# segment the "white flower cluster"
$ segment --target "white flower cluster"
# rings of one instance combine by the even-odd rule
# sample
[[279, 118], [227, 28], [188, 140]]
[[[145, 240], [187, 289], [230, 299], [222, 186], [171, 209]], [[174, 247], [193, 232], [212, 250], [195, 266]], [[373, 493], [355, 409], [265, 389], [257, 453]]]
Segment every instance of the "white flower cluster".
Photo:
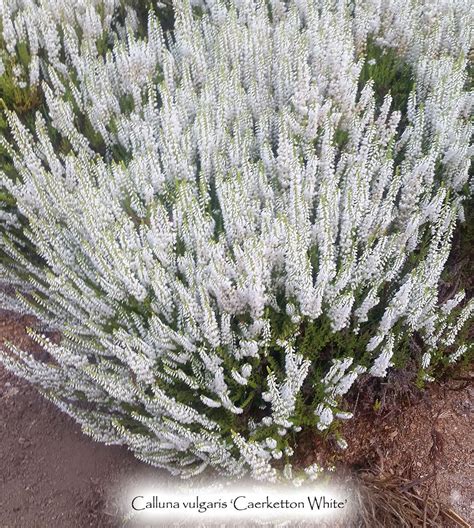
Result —
[[280, 427], [279, 432], [282, 436], [286, 434], [287, 430], [293, 427], [290, 417], [294, 414], [297, 394], [299, 394], [304, 381], [308, 373], [310, 362], [304, 359], [300, 354], [296, 354], [291, 345], [286, 344], [285, 349], [285, 380], [282, 384], [277, 384], [275, 373], [271, 373], [267, 378], [268, 386], [268, 391], [262, 394], [263, 399], [271, 403], [272, 413], [272, 422]]
[[[44, 86], [50, 121], [37, 115], [35, 132], [29, 131], [12, 112], [8, 115], [15, 146], [1, 142], [13, 158], [18, 179], [1, 178], [29, 225], [26, 235], [40, 258], [26, 256], [14, 235], [4, 237], [0, 250], [17, 264], [2, 268], [0, 277], [16, 285], [24, 308], [63, 333], [60, 346], [38, 337], [53, 360], [41, 363], [14, 347], [0, 358], [10, 370], [34, 382], [99, 441], [128, 444], [140, 459], [189, 478], [210, 466], [228, 475], [273, 480], [280, 478], [270, 461], [292, 455], [286, 444], [287, 430], [301, 430], [295, 421], [298, 403], [322, 386], [323, 396], [313, 402], [319, 430], [351, 415], [338, 411], [338, 403], [362, 371], [384, 377], [400, 336], [418, 330], [432, 349], [452, 342], [472, 310], [472, 304], [454, 321], [449, 306], [437, 306], [438, 282], [450, 250], [451, 233], [462, 210], [462, 191], [468, 181], [470, 125], [467, 118], [472, 97], [464, 89], [470, 9], [468, 1], [454, 0], [440, 10], [421, 0], [356, 1], [354, 11], [345, 2], [209, 1], [200, 16], [195, 16], [188, 0], [175, 0], [175, 29], [166, 39], [156, 18], [150, 14], [146, 38], [125, 30], [103, 58], [88, 45], [109, 22], [115, 2], [102, 2], [104, 17], [98, 21], [97, 2], [83, 0], [78, 22], [84, 31], [82, 42], [74, 31], [64, 33], [64, 49], [58, 52], [54, 21], [45, 10], [60, 3], [54, 17], [67, 17], [67, 0], [39, 3], [34, 31], [48, 53], [48, 81]], [[355, 335], [374, 316], [367, 347], [354, 357], [335, 358], [324, 376], [315, 379], [311, 361], [297, 351], [298, 331], [280, 346], [274, 344], [281, 330], [272, 324], [273, 313], [302, 328], [327, 316], [333, 333], [352, 330]], [[394, 49], [412, 68], [416, 83], [403, 116], [393, 109], [389, 93], [379, 105], [373, 81], [359, 87], [363, 61], [360, 54], [370, 38]], [[27, 23], [2, 1], [3, 38], [11, 49]], [[105, 153], [95, 152], [80, 125], [85, 117], [104, 142]], [[50, 128], [68, 142], [68, 152], [59, 151]], [[63, 75], [65, 64], [75, 75]]]
[[[97, 44], [100, 39], [112, 35], [112, 23], [117, 24], [116, 12], [121, 5], [120, 0], [0, 0], [0, 37], [3, 44], [2, 48], [7, 57], [15, 57], [22, 45], [28, 51], [29, 59], [27, 64], [17, 63], [15, 74], [20, 87], [24, 86], [26, 81], [31, 85], [38, 85], [42, 65], [50, 65], [64, 73], [68, 70], [63, 58], [62, 39], [69, 45], [81, 35], [81, 42], [92, 52], [98, 53]], [[131, 27], [136, 21], [133, 10], [127, 6], [127, 26]], [[125, 31], [124, 26], [121, 31]]]
[[[337, 359], [333, 360], [332, 365], [322, 381], [325, 393], [323, 401], [316, 407], [315, 413], [319, 420], [317, 424], [317, 428], [322, 431], [328, 428], [334, 420], [334, 410], [337, 406], [341, 396], [345, 395], [359, 376], [366, 372], [366, 368], [360, 365], [356, 365], [352, 370], [348, 370], [353, 363], [353, 358], [349, 357], [341, 360]], [[350, 419], [353, 414], [346, 412], [336, 412], [335, 416], [340, 419]], [[377, 364], [378, 358], [375, 361]]]

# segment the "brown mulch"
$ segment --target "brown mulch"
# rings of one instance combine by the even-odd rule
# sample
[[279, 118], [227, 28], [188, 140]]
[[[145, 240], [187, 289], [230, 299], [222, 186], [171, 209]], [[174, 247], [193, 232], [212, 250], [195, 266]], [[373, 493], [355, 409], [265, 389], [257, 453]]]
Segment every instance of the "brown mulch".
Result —
[[474, 522], [474, 495], [473, 491], [474, 473], [473, 384], [474, 376], [472, 372], [461, 371], [449, 379], [428, 385], [426, 390], [412, 393], [406, 399], [399, 397], [397, 406], [392, 403], [385, 412], [376, 412], [370, 392], [355, 396], [353, 406], [354, 418], [344, 423], [339, 432], [348, 443], [348, 448], [342, 452], [331, 438], [314, 437], [310, 432], [301, 437], [298, 453], [301, 465], [316, 462], [323, 466], [332, 463], [341, 471], [349, 467], [369, 480], [384, 481], [388, 488], [409, 490], [426, 501], [436, 501], [450, 509], [464, 521], [452, 526], [468, 526]]
[[343, 433], [350, 445], [344, 455], [344, 463], [352, 465], [372, 465], [378, 467], [382, 474], [400, 476], [419, 483], [418, 489], [423, 493], [441, 499], [445, 504], [450, 504], [455, 511], [470, 522], [474, 521], [474, 499], [472, 483], [474, 482], [474, 457], [473, 401], [474, 391], [471, 373], [466, 373], [454, 378], [429, 386], [416, 403], [397, 407], [385, 413], [378, 414], [372, 410], [363, 411], [345, 425]]

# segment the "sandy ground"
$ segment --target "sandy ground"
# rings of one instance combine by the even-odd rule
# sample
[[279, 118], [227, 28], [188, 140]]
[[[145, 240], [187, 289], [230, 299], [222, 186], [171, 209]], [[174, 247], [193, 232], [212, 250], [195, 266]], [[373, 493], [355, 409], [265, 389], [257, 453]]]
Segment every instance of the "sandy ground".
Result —
[[[107, 498], [107, 489], [127, 478], [141, 474], [158, 479], [164, 479], [160, 472], [140, 463], [124, 448], [99, 444], [82, 434], [78, 426], [25, 382], [16, 378], [0, 367], [0, 528], [57, 528], [114, 527], [120, 525]], [[420, 480], [420, 488], [438, 496], [466, 519], [474, 522], [474, 506], [472, 484], [474, 477], [472, 411], [472, 384], [467, 374], [460, 379], [430, 386], [422, 398], [387, 413], [379, 414], [359, 403], [356, 409], [356, 418], [344, 426], [343, 433], [350, 445], [347, 450], [336, 454], [314, 437], [305, 437], [303, 447], [308, 461], [335, 461], [337, 465], [361, 467], [371, 464], [390, 474], [397, 474]], [[0, 312], [0, 342], [7, 339], [35, 353], [41, 352], [25, 333], [24, 327], [35, 323], [33, 318], [19, 318], [7, 312]]]
[[[160, 473], [139, 462], [124, 447], [103, 445], [82, 434], [79, 426], [38, 393], [35, 388], [0, 367], [0, 528], [49, 528], [53, 526], [60, 528], [111, 527], [119, 525], [107, 500], [107, 492], [110, 487], [140, 473], [154, 473], [160, 478]], [[35, 321], [31, 318], [25, 317], [18, 319], [10, 314], [0, 312], [0, 335], [31, 351], [39, 352], [38, 347], [24, 334], [24, 327]]]

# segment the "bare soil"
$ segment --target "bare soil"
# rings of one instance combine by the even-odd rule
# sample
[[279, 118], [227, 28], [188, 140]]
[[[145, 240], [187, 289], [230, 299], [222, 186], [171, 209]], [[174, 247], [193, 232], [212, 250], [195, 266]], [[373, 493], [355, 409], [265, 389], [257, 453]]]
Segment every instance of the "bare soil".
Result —
[[461, 516], [472, 523], [474, 519], [474, 459], [473, 398], [474, 394], [471, 376], [467, 372], [465, 375], [436, 384], [432, 384], [416, 404], [401, 406], [381, 415], [372, 412], [367, 412], [348, 422], [343, 431], [350, 445], [344, 455], [344, 463], [351, 465], [363, 465], [371, 463], [379, 468], [381, 473], [403, 476], [419, 483], [419, 489], [430, 493], [452, 507]]
[[[109, 488], [127, 477], [138, 474], [157, 475], [156, 471], [135, 459], [125, 448], [99, 444], [82, 434], [78, 425], [44, 398], [31, 386], [0, 367], [0, 528], [48, 528], [55, 525], [61, 528], [112, 527], [120, 525], [106, 499]], [[373, 467], [381, 473], [407, 478], [419, 486], [420, 492], [437, 496], [467, 521], [474, 522], [474, 462], [472, 456], [474, 441], [472, 422], [473, 400], [471, 374], [465, 373], [455, 379], [432, 385], [423, 393], [384, 412], [376, 412], [369, 397], [356, 397], [354, 404], [355, 419], [348, 421], [340, 431], [350, 444], [346, 451], [338, 451], [329, 441], [307, 434], [302, 440], [299, 451], [302, 462], [318, 461], [324, 465], [334, 462], [340, 469]], [[25, 334], [25, 327], [34, 325], [34, 318], [0, 311], [0, 343], [8, 340], [40, 356], [42, 350]]]
[[384, 413], [375, 411], [370, 393], [356, 398], [353, 408], [354, 418], [344, 423], [340, 430], [341, 436], [349, 443], [345, 451], [338, 449], [334, 441], [308, 434], [300, 443], [299, 452], [304, 454], [300, 462], [305, 465], [315, 461], [323, 465], [332, 462], [341, 471], [351, 468], [356, 471], [369, 469], [382, 479], [401, 479], [421, 497], [437, 500], [449, 507], [466, 522], [466, 527], [474, 523], [474, 456], [473, 400], [474, 393], [472, 372], [460, 372], [448, 380], [430, 384], [424, 391], [413, 394], [405, 401], [391, 402], [390, 409]]
[[[40, 395], [34, 387], [0, 367], [0, 528], [49, 528], [54, 525], [60, 528], [108, 528], [118, 525], [108, 510], [106, 499], [108, 487], [148, 467], [138, 461], [124, 447], [103, 445], [82, 434], [80, 427], [68, 416], [62, 413], [51, 403]], [[25, 327], [34, 325], [34, 317], [19, 317], [0, 311], [0, 341], [6, 339], [36, 354], [41, 354], [41, 350], [25, 333]]]

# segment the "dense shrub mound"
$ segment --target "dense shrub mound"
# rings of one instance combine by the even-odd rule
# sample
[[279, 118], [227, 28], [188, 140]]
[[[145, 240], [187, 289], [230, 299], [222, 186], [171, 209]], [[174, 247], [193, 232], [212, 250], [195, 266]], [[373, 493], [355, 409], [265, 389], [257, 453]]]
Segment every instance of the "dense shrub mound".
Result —
[[30, 311], [63, 335], [59, 345], [36, 333], [51, 359], [41, 363], [14, 346], [0, 358], [9, 369], [34, 383], [97, 440], [128, 445], [140, 459], [183, 476], [196, 475], [210, 465], [226, 476], [300, 480], [317, 476], [316, 465], [297, 472], [290, 463], [298, 432], [309, 427], [337, 435], [336, 420], [350, 418], [342, 398], [362, 373], [380, 377], [409, 359], [419, 364], [419, 381], [428, 380], [437, 364], [456, 361], [468, 349], [458, 338], [474, 307], [461, 293], [442, 305], [438, 301], [438, 285], [468, 190], [471, 93], [466, 90], [466, 65], [473, 24], [469, 1], [434, 4], [421, 1], [292, 2], [253, 0], [234, 2], [175, 2], [164, 33], [158, 16], [151, 11], [146, 28], [132, 5], [88, 1], [81, 20], [57, 17], [51, 24], [58, 53], [50, 52], [44, 28], [34, 49], [33, 30], [13, 38], [8, 21], [19, 19], [18, 10], [3, 10], [4, 61], [14, 61], [22, 49], [25, 63], [43, 61], [25, 87], [38, 86], [44, 99], [32, 126], [15, 112], [7, 111], [10, 141], [2, 140], [4, 202], [2, 254], [2, 278], [16, 289], [16, 297], [2, 295], [8, 307]]

